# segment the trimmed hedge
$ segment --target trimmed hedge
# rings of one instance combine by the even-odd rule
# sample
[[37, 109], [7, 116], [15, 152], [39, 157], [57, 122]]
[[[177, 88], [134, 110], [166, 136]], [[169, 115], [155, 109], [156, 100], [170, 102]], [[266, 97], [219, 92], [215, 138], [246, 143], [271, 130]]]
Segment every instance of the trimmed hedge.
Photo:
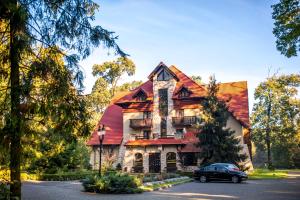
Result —
[[144, 191], [140, 188], [139, 188], [142, 184], [140, 179], [139, 179], [135, 176], [131, 176], [127, 174], [116, 172], [112, 173], [110, 173], [103, 175], [105, 176], [100, 177], [97, 175], [93, 176], [89, 176], [81, 182], [86, 192], [105, 193], [119, 194], [123, 194], [140, 193]]
[[[97, 174], [97, 172], [91, 171], [86, 171], [82, 172], [78, 171], [79, 172], [74, 171], [76, 172], [65, 172], [54, 174], [46, 174], [42, 173], [38, 174], [31, 174], [26, 172], [22, 172], [21, 175], [21, 179], [24, 180], [31, 180], [50, 181], [62, 181], [79, 180], [83, 179], [87, 176], [89, 175], [93, 175]], [[3, 180], [9, 180], [9, 170], [1, 170], [0, 173], [0, 181]]]
[[68, 173], [54, 174], [39, 174], [37, 175], [37, 179], [34, 180], [38, 180], [53, 181], [62, 181], [79, 180], [84, 179], [85, 177], [89, 175], [94, 175], [98, 173], [96, 172], [66, 172]]

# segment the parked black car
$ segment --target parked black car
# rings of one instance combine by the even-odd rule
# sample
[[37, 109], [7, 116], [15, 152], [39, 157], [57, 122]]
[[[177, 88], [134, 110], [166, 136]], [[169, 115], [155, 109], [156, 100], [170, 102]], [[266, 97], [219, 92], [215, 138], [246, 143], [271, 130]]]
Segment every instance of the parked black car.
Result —
[[233, 182], [234, 183], [238, 183], [248, 178], [247, 174], [244, 172], [240, 171], [238, 167], [232, 164], [226, 163], [215, 163], [204, 167], [200, 167], [199, 169], [194, 171], [194, 178], [200, 180], [201, 183], [207, 182], [211, 180], [228, 180]]

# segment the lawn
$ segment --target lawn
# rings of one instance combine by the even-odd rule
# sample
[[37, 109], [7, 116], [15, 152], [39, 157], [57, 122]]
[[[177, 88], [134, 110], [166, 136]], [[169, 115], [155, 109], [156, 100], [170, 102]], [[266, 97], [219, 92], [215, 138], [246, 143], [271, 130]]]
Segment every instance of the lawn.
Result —
[[258, 168], [248, 174], [249, 179], [256, 179], [254, 180], [261, 179], [277, 179], [286, 178], [289, 170], [276, 170], [260, 169]]

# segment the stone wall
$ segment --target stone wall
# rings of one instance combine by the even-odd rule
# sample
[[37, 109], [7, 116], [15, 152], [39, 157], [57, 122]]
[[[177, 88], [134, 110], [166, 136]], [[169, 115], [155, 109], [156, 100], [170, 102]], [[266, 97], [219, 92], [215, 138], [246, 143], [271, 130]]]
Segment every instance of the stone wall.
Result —
[[[158, 90], [167, 88], [168, 90], [168, 108], [167, 127], [167, 135], [172, 135], [175, 133], [175, 129], [172, 125], [172, 113], [174, 113], [174, 109], [172, 97], [176, 86], [176, 80], [173, 78], [168, 81], [157, 81], [157, 77], [156, 74], [153, 78], [153, 91], [154, 95], [153, 114], [153, 133], [157, 133], [160, 134], [160, 126], [161, 118], [159, 114], [159, 97]], [[159, 73], [160, 72], [156, 73], [159, 74]]]

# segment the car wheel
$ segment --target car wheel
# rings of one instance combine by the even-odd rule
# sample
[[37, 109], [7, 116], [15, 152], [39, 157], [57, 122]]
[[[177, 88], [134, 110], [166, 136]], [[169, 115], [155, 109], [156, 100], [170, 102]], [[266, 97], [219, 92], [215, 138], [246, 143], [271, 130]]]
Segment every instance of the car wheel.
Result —
[[239, 183], [240, 181], [239, 182], [239, 177], [235, 176], [232, 177], [232, 182], [235, 183]]
[[203, 183], [207, 182], [207, 180], [206, 176], [200, 176], [200, 179], [199, 179], [201, 183]]

